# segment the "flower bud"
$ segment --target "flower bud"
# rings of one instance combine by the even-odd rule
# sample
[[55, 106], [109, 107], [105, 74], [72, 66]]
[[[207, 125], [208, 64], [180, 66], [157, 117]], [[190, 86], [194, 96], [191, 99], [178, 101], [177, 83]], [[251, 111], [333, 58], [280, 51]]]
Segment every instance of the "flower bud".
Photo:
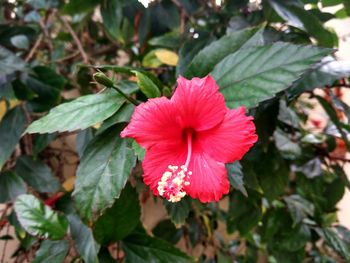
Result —
[[109, 78], [102, 72], [98, 72], [94, 74], [93, 77], [97, 83], [101, 84], [107, 87], [112, 87], [114, 86], [114, 82]]

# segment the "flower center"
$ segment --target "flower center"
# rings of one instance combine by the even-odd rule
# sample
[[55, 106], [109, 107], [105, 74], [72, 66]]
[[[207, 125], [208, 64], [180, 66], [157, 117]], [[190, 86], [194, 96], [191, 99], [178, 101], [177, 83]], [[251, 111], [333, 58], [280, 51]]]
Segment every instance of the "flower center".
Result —
[[181, 200], [186, 194], [184, 187], [190, 185], [189, 178], [191, 174], [192, 176], [192, 172], [187, 170], [189, 165], [192, 153], [192, 140], [193, 132], [189, 130], [186, 131], [187, 141], [187, 147], [188, 149], [187, 153], [187, 157], [184, 165], [181, 165], [179, 170], [179, 167], [174, 165], [169, 165], [167, 170], [163, 174], [160, 181], [158, 182], [158, 186], [157, 188], [159, 195], [165, 198], [171, 202], [177, 202]]

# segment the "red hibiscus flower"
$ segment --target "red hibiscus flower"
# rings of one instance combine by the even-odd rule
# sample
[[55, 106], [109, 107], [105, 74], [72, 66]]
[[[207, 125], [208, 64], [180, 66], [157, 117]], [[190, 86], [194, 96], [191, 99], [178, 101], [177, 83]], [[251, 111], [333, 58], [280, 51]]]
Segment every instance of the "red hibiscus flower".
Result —
[[177, 202], [187, 194], [193, 198], [197, 198], [202, 202], [219, 201], [221, 197], [229, 192], [229, 183], [225, 163], [233, 162], [241, 159], [257, 140], [253, 118], [245, 115], [245, 107], [240, 107], [233, 110], [226, 107], [223, 95], [219, 92], [219, 88], [211, 75], [203, 78], [194, 78], [190, 80], [180, 77], [177, 81], [178, 85], [174, 94], [170, 100], [165, 97], [150, 99], [136, 107], [129, 124], [121, 133], [121, 137], [130, 137], [146, 149], [146, 154], [143, 162], [144, 182], [148, 185], [155, 195], [159, 195], [172, 202]]

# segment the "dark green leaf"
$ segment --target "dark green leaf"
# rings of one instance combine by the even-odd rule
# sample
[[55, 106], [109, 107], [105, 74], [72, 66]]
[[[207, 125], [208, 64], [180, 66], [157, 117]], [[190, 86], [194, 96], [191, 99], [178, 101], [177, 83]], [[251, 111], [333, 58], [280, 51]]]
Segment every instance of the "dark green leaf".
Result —
[[181, 228], [176, 228], [172, 222], [171, 220], [167, 219], [168, 220], [164, 220], [157, 224], [157, 226], [152, 230], [153, 234], [157, 237], [165, 240], [173, 244], [176, 244], [181, 238], [183, 234], [183, 232]]
[[31, 133], [50, 133], [58, 131], [62, 132], [65, 131], [71, 131], [79, 129], [84, 129], [97, 123], [101, 122], [111, 116], [121, 107], [125, 100], [124, 98], [115, 91], [111, 90], [111, 91], [99, 94], [86, 95], [74, 100], [74, 101], [62, 104], [51, 110], [49, 114], [34, 122], [27, 128], [26, 132]]
[[115, 260], [111, 255], [107, 247], [102, 247], [99, 252], [98, 257], [99, 263], [115, 263]]
[[328, 244], [337, 252], [343, 257], [347, 260], [350, 260], [350, 254], [349, 250], [344, 243], [344, 242], [339, 236], [337, 232], [332, 228], [326, 228], [324, 229], [320, 229], [319, 233], [321, 232], [325, 239]]
[[23, 180], [18, 176], [14, 173], [10, 171], [5, 171], [7, 172], [0, 173], [0, 203], [4, 203], [9, 201], [13, 201], [17, 198], [16, 197], [22, 194], [26, 193], [26, 186]]
[[350, 150], [350, 143], [345, 132], [342, 127], [342, 125], [340, 121], [334, 108], [323, 98], [319, 96], [316, 96], [317, 99], [321, 105], [328, 115], [331, 120], [338, 130], [345, 143], [348, 150]]
[[135, 106], [132, 104], [125, 104], [113, 115], [109, 118], [103, 122], [102, 126], [98, 129], [97, 134], [99, 134], [103, 132], [110, 127], [116, 124], [124, 122], [129, 122], [132, 114], [134, 112]]
[[70, 227], [70, 232], [71, 236], [75, 243], [77, 250], [86, 263], [98, 263], [97, 254], [99, 250], [99, 245], [95, 241], [93, 237], [92, 230], [84, 224], [78, 216], [74, 214], [68, 215], [68, 219]]
[[138, 160], [142, 161], [144, 159], [145, 155], [145, 149], [140, 146], [136, 141], [133, 141], [132, 144], [132, 148], [137, 156]]
[[118, 137], [122, 127], [118, 126], [107, 130], [103, 133], [95, 137], [87, 146], [82, 157], [77, 173], [77, 178], [73, 195], [80, 214], [85, 220], [96, 220], [99, 215], [107, 208], [113, 204], [115, 199], [119, 197], [121, 191], [125, 185], [136, 159], [131, 148], [131, 140]]
[[320, 45], [328, 47], [334, 47], [333, 39], [333, 35], [328, 31], [324, 28], [320, 20], [310, 12], [306, 11], [303, 6], [302, 3], [297, 0], [269, 0], [269, 2], [276, 12], [291, 25], [298, 28], [302, 30], [306, 30], [311, 36], [315, 37]]
[[314, 206], [312, 203], [298, 195], [292, 195], [290, 196], [284, 197], [284, 199], [290, 212], [294, 222], [294, 226], [295, 225], [301, 222], [303, 222], [301, 221], [309, 216], [313, 216], [314, 214]]
[[85, 149], [88, 144], [92, 139], [94, 136], [92, 128], [88, 128], [84, 130], [79, 132], [77, 135], [76, 140], [76, 148], [80, 158], [81, 158]]
[[181, 225], [184, 224], [191, 210], [191, 199], [184, 197], [186, 198], [181, 199], [181, 201], [174, 203], [164, 200], [164, 204], [172, 222], [177, 225]]
[[104, 213], [96, 222], [93, 229], [94, 235], [96, 239], [99, 243], [103, 245], [107, 245], [122, 239], [133, 231], [139, 222], [140, 216], [140, 207], [137, 192], [128, 184], [122, 192], [120, 196], [115, 202], [111, 208], [107, 209]]
[[157, 86], [153, 83], [151, 79], [150, 79], [145, 75], [140, 72], [136, 71], [134, 71], [135, 74], [137, 78], [137, 82], [140, 89], [146, 96], [148, 98], [153, 98], [160, 97], [161, 94]]
[[33, 149], [33, 154], [36, 155], [38, 154], [46, 148], [52, 141], [56, 139], [58, 134], [56, 133], [52, 133], [54, 134], [37, 134], [34, 136]]
[[301, 46], [284, 43], [276, 43], [271, 45], [261, 46], [245, 49], [241, 49], [235, 53], [228, 56], [216, 65], [212, 73], [225, 97], [228, 106], [232, 108], [243, 105], [249, 107], [255, 107], [261, 102], [273, 97], [277, 93], [286, 89], [295, 81], [299, 78], [302, 73], [323, 57], [332, 51], [328, 49], [323, 49], [311, 46]]
[[35, 263], [43, 263], [47, 262], [54, 263], [63, 263], [69, 249], [69, 245], [67, 240], [57, 240], [59, 241], [44, 240], [41, 244], [41, 245], [38, 251], [36, 252], [35, 257], [32, 262]]
[[33, 195], [22, 195], [17, 198], [15, 205], [15, 211], [18, 219], [23, 228], [30, 234], [36, 236], [53, 239], [59, 239], [63, 238], [66, 233], [68, 226], [68, 222], [65, 216], [61, 215], [54, 211], [49, 207], [45, 205]]
[[237, 229], [238, 229], [243, 236], [248, 233], [251, 229], [257, 225], [260, 220], [262, 216], [261, 205], [256, 201], [254, 196], [250, 194], [249, 199], [244, 196], [239, 192], [236, 191], [230, 196], [228, 218], [227, 216], [227, 230], [230, 234]]
[[[213, 42], [209, 45], [202, 49], [193, 59], [187, 69], [185, 76], [189, 78], [196, 76], [199, 77], [203, 77], [213, 70], [216, 64], [220, 62], [224, 58], [228, 55], [235, 52], [243, 46], [245, 47], [249, 47], [257, 45], [259, 41], [254, 41], [250, 44], [246, 45], [255, 33], [256, 33], [257, 29], [245, 29], [247, 30], [238, 31], [228, 35], [226, 35], [219, 39]], [[262, 37], [262, 30], [257, 33]], [[258, 39], [257, 37], [254, 39]], [[263, 44], [263, 40], [261, 44]]]
[[300, 157], [302, 153], [302, 150], [298, 143], [293, 141], [289, 138], [288, 134], [284, 132], [280, 129], [279, 128], [275, 130], [274, 134], [273, 134], [277, 149], [279, 150], [284, 158], [294, 160]]
[[79, 0], [70, 0], [68, 3], [68, 4], [63, 5], [63, 9], [62, 12], [66, 14], [74, 15], [77, 14], [91, 11], [98, 5], [100, 1], [98, 0], [84, 0], [83, 2]]
[[66, 80], [64, 77], [58, 74], [52, 69], [48, 67], [42, 66], [37, 66], [33, 68], [33, 70], [35, 73], [37, 78], [41, 80], [44, 83], [59, 90], [63, 89], [67, 81]]
[[4, 164], [8, 159], [11, 155], [20, 139], [22, 134], [25, 129], [26, 119], [24, 112], [21, 107], [22, 106], [18, 106], [13, 109], [7, 112], [3, 119], [1, 120], [0, 125], [0, 171]]
[[51, 169], [44, 163], [39, 160], [34, 160], [31, 156], [27, 156], [23, 155], [17, 159], [16, 166], [16, 173], [25, 181], [32, 187], [39, 192], [44, 193], [50, 193], [57, 192], [60, 188], [60, 183], [58, 179], [53, 175]]
[[151, 262], [156, 263], [171, 262], [175, 262], [179, 263], [184, 262], [193, 262], [193, 260], [185, 254], [165, 241], [159, 239], [153, 238], [145, 234], [133, 234], [122, 240], [122, 246], [124, 250], [126, 258], [126, 263], [146, 263]]
[[236, 162], [228, 164], [226, 164], [226, 167], [231, 186], [235, 189], [240, 191], [244, 196], [248, 197], [248, 195], [247, 191], [244, 186], [243, 175], [242, 168], [241, 164], [237, 161]]
[[197, 39], [191, 39], [185, 42], [179, 51], [179, 61], [176, 68], [176, 74], [179, 75], [184, 75], [186, 71], [188, 66], [196, 54], [209, 43], [213, 40], [213, 38], [208, 36], [202, 36], [204, 37], [200, 37]]
[[322, 62], [315, 66], [312, 71], [308, 72], [299, 80], [288, 90], [288, 99], [293, 99], [294, 98], [303, 92], [312, 90], [316, 88], [320, 88], [331, 85], [337, 80], [350, 75], [350, 65], [349, 61], [338, 61], [330, 57], [326, 57]]
[[13, 53], [5, 48], [1, 46], [0, 47], [0, 76], [5, 76], [13, 73], [17, 71], [21, 71], [25, 69], [26, 65], [26, 64], [21, 58], [17, 56]]

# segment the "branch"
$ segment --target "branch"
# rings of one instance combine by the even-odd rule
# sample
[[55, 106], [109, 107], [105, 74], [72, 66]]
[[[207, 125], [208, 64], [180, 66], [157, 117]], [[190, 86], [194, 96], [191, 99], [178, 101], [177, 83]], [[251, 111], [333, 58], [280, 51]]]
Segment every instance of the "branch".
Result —
[[58, 15], [57, 15], [59, 20], [62, 22], [64, 26], [68, 31], [72, 37], [83, 59], [83, 61], [86, 65], [87, 64], [89, 63], [89, 59], [88, 56], [84, 50], [82, 45], [78, 37], [72, 28], [69, 23], [65, 18]]
[[25, 60], [25, 62], [29, 62], [36, 52], [39, 47], [40, 44], [43, 39], [43, 35], [41, 34], [36, 41], [29, 53], [26, 57]]

